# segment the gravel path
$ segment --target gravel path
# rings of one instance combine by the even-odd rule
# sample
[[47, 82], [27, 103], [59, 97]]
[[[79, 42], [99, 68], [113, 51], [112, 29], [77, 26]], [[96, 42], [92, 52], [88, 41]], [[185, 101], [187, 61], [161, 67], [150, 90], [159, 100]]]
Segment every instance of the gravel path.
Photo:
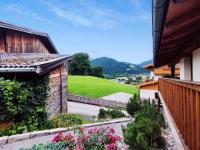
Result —
[[[22, 141], [17, 142], [4, 145], [0, 145], [0, 150], [20, 150], [18, 149], [22, 147], [26, 148], [29, 148], [34, 144], [46, 143], [51, 141], [55, 135], [47, 135], [49, 136], [44, 136], [35, 138]], [[119, 123], [116, 123], [107, 125], [103, 125], [100, 127], [113, 127], [115, 130], [117, 135], [122, 136], [123, 136], [122, 130], [121, 126], [126, 126], [128, 122], [123, 122]], [[120, 149], [126, 150], [127, 146], [122, 144], [121, 143], [121, 147]], [[74, 132], [72, 131], [71, 131], [72, 133]]]
[[[178, 150], [176, 146], [176, 145], [173, 135], [172, 137], [172, 132], [168, 125], [167, 121], [166, 124], [167, 128], [165, 129], [163, 133], [163, 137], [165, 138], [166, 142], [166, 146], [165, 150]], [[166, 117], [164, 114], [165, 119], [166, 121]]]

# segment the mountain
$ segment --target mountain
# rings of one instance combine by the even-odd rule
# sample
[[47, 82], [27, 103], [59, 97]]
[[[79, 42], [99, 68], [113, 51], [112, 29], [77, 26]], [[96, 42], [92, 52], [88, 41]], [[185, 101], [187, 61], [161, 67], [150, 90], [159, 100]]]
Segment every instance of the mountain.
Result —
[[152, 64], [153, 63], [153, 59], [152, 59], [145, 61], [139, 64], [138, 65], [138, 66], [143, 67], [149, 64]]
[[97, 58], [92, 60], [91, 62], [92, 66], [99, 66], [103, 67], [103, 70], [104, 74], [114, 75], [119, 74], [134, 74], [149, 73], [149, 71], [144, 69], [141, 67], [137, 65], [125, 62], [120, 62], [114, 59], [106, 57], [100, 57], [102, 58]]

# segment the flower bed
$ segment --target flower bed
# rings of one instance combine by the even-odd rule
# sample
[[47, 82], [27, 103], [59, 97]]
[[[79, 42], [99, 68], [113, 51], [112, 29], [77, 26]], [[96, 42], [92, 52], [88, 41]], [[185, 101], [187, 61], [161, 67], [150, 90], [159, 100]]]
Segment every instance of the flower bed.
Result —
[[[75, 135], [72, 135], [71, 131], [65, 134], [64, 134], [61, 132], [58, 133], [52, 140], [52, 142], [45, 145], [43, 144], [35, 145], [30, 149], [28, 150], [36, 150], [34, 149], [41, 150], [45, 149], [52, 150], [56, 149], [63, 150], [115, 150], [119, 149], [118, 147], [118, 143], [121, 142], [122, 142], [122, 138], [120, 136], [116, 135], [115, 134], [115, 130], [112, 128], [91, 128], [87, 129], [81, 128], [77, 128], [79, 129], [75, 130]], [[23, 150], [25, 149], [20, 149]]]

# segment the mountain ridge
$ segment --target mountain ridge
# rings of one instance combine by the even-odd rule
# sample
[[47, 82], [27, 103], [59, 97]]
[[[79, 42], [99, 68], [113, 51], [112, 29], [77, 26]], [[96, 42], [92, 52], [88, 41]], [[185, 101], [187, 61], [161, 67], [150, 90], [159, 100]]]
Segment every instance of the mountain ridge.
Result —
[[135, 64], [130, 63], [126, 62], [122, 62], [118, 61], [115, 59], [107, 57], [99, 57], [101, 58], [97, 58], [92, 60], [91, 61], [92, 66], [99, 66], [103, 67], [103, 70], [104, 74], [114, 75], [119, 74], [138, 74], [149, 73], [149, 71], [144, 69], [141, 67]]

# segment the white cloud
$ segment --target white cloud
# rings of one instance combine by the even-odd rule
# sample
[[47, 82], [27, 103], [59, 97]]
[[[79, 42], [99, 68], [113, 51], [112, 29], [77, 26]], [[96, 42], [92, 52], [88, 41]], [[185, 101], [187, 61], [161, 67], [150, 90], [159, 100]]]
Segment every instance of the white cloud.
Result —
[[142, 0], [130, 0], [130, 1], [137, 10], [138, 14], [138, 15], [131, 18], [132, 21], [142, 20], [150, 22], [151, 20], [151, 13], [147, 12], [144, 8], [143, 10], [142, 4], [145, 4], [141, 2], [145, 2]]
[[27, 8], [20, 4], [16, 3], [14, 4], [8, 4], [5, 8], [6, 10], [15, 12], [16, 13], [23, 16], [27, 16], [32, 18], [38, 21], [46, 23], [53, 25], [57, 25], [55, 23], [39, 15], [38, 13], [32, 12]]
[[105, 9], [101, 9], [97, 7], [90, 3], [88, 3], [85, 1], [80, 1], [80, 3], [78, 3], [82, 6], [80, 8], [76, 7], [65, 7], [65, 8], [46, 1], [43, 1], [43, 3], [47, 5], [50, 11], [54, 13], [56, 16], [60, 17], [77, 26], [79, 26], [92, 27], [92, 26], [106, 30], [114, 28], [121, 20], [120, 19], [120, 14], [111, 10]]

